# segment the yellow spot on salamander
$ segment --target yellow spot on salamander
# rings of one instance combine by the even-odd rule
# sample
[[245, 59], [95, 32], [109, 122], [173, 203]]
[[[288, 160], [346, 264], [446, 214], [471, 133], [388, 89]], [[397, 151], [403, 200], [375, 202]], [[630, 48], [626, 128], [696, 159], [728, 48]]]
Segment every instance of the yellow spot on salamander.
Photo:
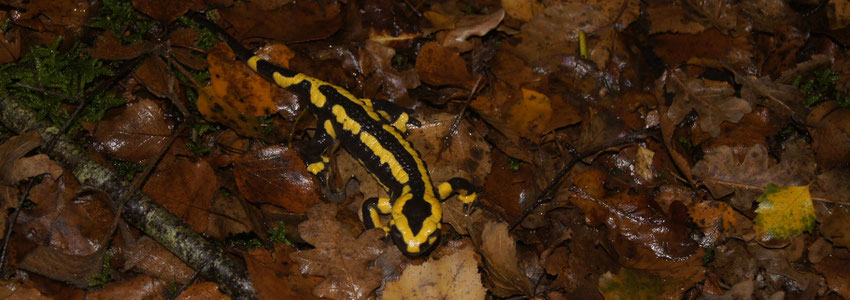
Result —
[[442, 182], [438, 187], [439, 199], [444, 199], [448, 197], [453, 191], [453, 189], [450, 183], [448, 182]]
[[339, 105], [334, 105], [332, 108], [332, 113], [336, 118], [337, 122], [342, 125], [343, 129], [350, 132], [354, 135], [358, 135], [361, 130], [361, 125], [357, 122], [349, 117], [343, 107]]
[[334, 130], [332, 122], [329, 120], [325, 120], [324, 125], [323, 123], [325, 131], [333, 138], [336, 139], [336, 134]]
[[392, 211], [392, 205], [389, 198], [379, 198], [378, 204], [377, 207], [381, 214], [390, 214]]
[[252, 57], [248, 59], [247, 63], [250, 68], [255, 71], [257, 71], [257, 65], [258, 61], [264, 60], [258, 56], [252, 56]]
[[372, 222], [375, 226], [375, 227], [383, 229], [386, 235], [388, 234], [390, 230], [387, 226], [382, 226], [381, 221], [377, 210], [370, 208], [369, 210], [370, 216], [368, 216], [372, 221]]
[[406, 125], [409, 120], [409, 115], [406, 113], [402, 113], [395, 121], [392, 125], [401, 132], [403, 133], [407, 132], [407, 127]]
[[381, 164], [388, 164], [394, 178], [401, 184], [406, 184], [409, 180], [409, 175], [407, 174], [393, 154], [381, 145], [379, 141], [371, 134], [365, 131], [360, 133], [360, 141], [371, 150], [373, 154], [379, 157]]
[[311, 173], [313, 174], [317, 174], [321, 172], [324, 168], [325, 167], [323, 162], [315, 162], [317, 163], [312, 163], [307, 166], [307, 170]]
[[469, 204], [473, 202], [474, 202], [477, 197], [477, 194], [475, 193], [469, 193], [471, 194], [463, 195], [459, 195], [458, 198], [460, 200], [465, 204]]

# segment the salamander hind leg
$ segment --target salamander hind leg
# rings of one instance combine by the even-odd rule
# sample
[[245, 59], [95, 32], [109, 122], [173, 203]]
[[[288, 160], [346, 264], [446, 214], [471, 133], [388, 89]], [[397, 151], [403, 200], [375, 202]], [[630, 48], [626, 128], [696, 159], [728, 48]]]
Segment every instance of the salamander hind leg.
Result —
[[439, 185], [438, 188], [439, 195], [441, 200], [444, 201], [453, 195], [458, 193], [458, 198], [463, 204], [465, 211], [468, 211], [470, 207], [478, 197], [477, 193], [479, 188], [475, 186], [465, 179], [457, 177], [455, 177]]
[[325, 120], [319, 122], [320, 126], [317, 130], [317, 133], [304, 150], [303, 157], [304, 160], [307, 165], [307, 170], [311, 173], [318, 175], [327, 170], [330, 160], [326, 154], [327, 150], [334, 142], [334, 134], [321, 126], [324, 123], [329, 123], [329, 121]]
[[373, 228], [380, 228], [384, 230], [386, 235], [390, 232], [390, 228], [382, 223], [380, 219], [380, 215], [385, 215], [391, 213], [391, 206], [389, 203], [389, 199], [372, 197], [363, 202], [361, 209], [361, 217], [367, 230]]

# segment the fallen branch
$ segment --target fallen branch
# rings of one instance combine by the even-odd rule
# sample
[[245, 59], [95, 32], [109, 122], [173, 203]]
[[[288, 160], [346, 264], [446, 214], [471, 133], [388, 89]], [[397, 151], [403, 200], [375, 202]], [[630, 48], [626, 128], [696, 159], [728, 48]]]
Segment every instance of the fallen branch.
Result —
[[[91, 160], [84, 149], [74, 143], [66, 136], [59, 136], [55, 145], [48, 155], [65, 167], [83, 184], [103, 191], [110, 195], [112, 199], [128, 199], [122, 213], [124, 220], [153, 238], [207, 279], [217, 282], [221, 290], [235, 299], [258, 299], [244, 265], [227, 256], [221, 248], [192, 230], [175, 216], [156, 203], [149, 197], [140, 192], [131, 193], [130, 186], [110, 169]], [[38, 121], [34, 112], [24, 106], [17, 100], [0, 95], [0, 121], [2, 125], [20, 134], [32, 130], [39, 130], [45, 146], [60, 130], [48, 124]]]

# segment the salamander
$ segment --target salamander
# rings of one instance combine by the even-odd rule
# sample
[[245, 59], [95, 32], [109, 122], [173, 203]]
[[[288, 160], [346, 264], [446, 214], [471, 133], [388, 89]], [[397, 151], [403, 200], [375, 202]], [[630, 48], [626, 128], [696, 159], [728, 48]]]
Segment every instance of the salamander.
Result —
[[[475, 187], [465, 179], [453, 178], [435, 187], [432, 183], [427, 167], [420, 154], [405, 137], [408, 123], [415, 123], [403, 109], [386, 100], [374, 100], [356, 97], [345, 89], [305, 74], [277, 66], [257, 56], [218, 26], [205, 18], [195, 15], [194, 19], [202, 25], [219, 34], [240, 60], [264, 78], [292, 92], [302, 99], [309, 100], [308, 108], [317, 118], [317, 131], [303, 155], [309, 172], [317, 175], [325, 171], [329, 159], [326, 155], [327, 150], [336, 140], [379, 182], [390, 198], [369, 198], [361, 205], [361, 214], [365, 228], [381, 227], [405, 255], [415, 256], [430, 252], [439, 241], [442, 215], [441, 202], [456, 194], [466, 207], [475, 201], [477, 196]], [[382, 224], [379, 215], [391, 216], [387, 225]]]

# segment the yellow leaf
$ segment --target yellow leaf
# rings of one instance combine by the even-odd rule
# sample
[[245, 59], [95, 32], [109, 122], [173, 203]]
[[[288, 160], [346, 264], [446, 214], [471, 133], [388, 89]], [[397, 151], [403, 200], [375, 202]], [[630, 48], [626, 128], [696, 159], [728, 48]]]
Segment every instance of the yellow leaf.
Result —
[[812, 230], [816, 221], [814, 210], [808, 186], [796, 186], [780, 187], [773, 184], [769, 184], [765, 193], [758, 199], [759, 205], [755, 211], [757, 215], [755, 219], [757, 234], [768, 239], [775, 238], [786, 238], [803, 232]]
[[534, 90], [522, 88], [522, 99], [512, 106], [510, 115], [508, 117], [508, 122], [518, 130], [526, 137], [534, 137], [538, 136], [547, 130], [547, 126], [552, 116], [552, 100], [544, 94]]
[[472, 247], [466, 247], [450, 255], [443, 257], [439, 260], [431, 260], [418, 266], [412, 265], [406, 268], [399, 280], [387, 283], [381, 299], [485, 299], [486, 291], [481, 282], [477, 264]]

